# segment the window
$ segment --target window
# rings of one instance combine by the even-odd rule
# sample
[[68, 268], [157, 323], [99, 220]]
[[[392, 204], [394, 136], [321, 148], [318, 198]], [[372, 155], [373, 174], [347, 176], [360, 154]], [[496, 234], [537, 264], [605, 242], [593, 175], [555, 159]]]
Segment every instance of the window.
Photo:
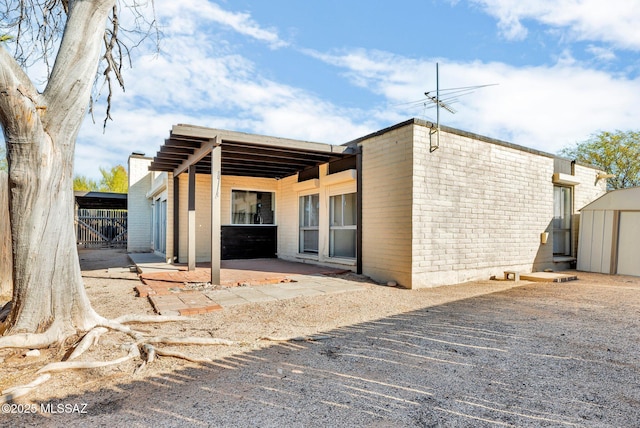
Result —
[[318, 253], [318, 249], [319, 231], [318, 227], [319, 207], [319, 194], [313, 194], [311, 195], [301, 196], [299, 199], [299, 224], [300, 228], [299, 237], [300, 242], [299, 249], [300, 253]]
[[244, 225], [251, 224], [263, 224], [274, 225], [274, 213], [275, 197], [274, 193], [270, 192], [244, 191], [242, 190], [232, 190], [232, 224]]
[[554, 186], [554, 206], [553, 229], [553, 251], [554, 255], [565, 256], [571, 256], [571, 226], [572, 204], [572, 187]]
[[356, 258], [356, 237], [357, 221], [356, 198], [356, 193], [347, 194], [338, 195], [330, 197], [330, 234], [329, 243], [330, 249], [329, 253], [330, 257], [335, 257]]

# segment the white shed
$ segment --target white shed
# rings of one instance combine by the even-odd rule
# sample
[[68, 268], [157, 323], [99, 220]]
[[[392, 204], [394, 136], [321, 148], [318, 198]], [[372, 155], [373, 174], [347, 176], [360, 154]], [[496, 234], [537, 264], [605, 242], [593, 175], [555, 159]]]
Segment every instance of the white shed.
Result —
[[583, 271], [640, 276], [640, 187], [622, 189], [609, 192], [593, 202], [585, 206], [581, 211], [580, 222], [577, 269]]

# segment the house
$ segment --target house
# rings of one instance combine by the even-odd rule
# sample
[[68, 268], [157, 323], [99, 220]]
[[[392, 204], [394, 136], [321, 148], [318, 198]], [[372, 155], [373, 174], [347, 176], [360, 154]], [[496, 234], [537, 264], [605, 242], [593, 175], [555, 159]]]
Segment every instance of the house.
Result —
[[187, 263], [191, 269], [197, 261], [212, 261], [212, 282], [218, 281], [220, 259], [267, 257], [346, 268], [361, 273], [381, 282], [394, 281], [407, 288], [437, 286], [500, 275], [507, 269], [525, 272], [570, 268], [576, 259], [578, 220], [576, 208], [587, 204], [606, 192], [606, 182], [595, 178], [602, 171], [542, 152], [443, 126], [439, 131], [433, 123], [411, 119], [339, 146], [177, 124], [154, 158], [133, 155], [129, 162], [129, 251], [159, 251], [170, 261]]
[[640, 187], [636, 187], [611, 191], [582, 208], [580, 217], [579, 240], [577, 270], [610, 274], [622, 274], [640, 276], [640, 253], [637, 246], [640, 241]]

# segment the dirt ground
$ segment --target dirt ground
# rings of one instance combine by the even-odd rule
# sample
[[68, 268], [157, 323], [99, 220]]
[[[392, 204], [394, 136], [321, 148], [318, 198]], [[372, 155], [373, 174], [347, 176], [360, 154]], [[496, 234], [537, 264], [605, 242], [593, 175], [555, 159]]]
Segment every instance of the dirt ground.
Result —
[[[547, 426], [627, 427], [640, 424], [640, 278], [578, 273], [579, 280], [565, 283], [542, 283], [485, 281], [421, 290], [407, 290], [378, 285], [353, 275], [362, 286], [362, 291], [273, 302], [242, 305], [195, 317], [189, 322], [140, 326], [151, 335], [219, 337], [239, 342], [233, 346], [186, 346], [170, 348], [192, 355], [213, 358], [214, 363], [196, 364], [164, 356], [134, 375], [138, 362], [128, 362], [117, 366], [53, 374], [51, 380], [0, 413], [0, 426], [125, 426], [140, 427], [209, 426], [312, 427], [335, 426], [406, 427]], [[124, 251], [82, 251], [83, 276], [94, 308], [104, 316], [113, 317], [128, 313], [153, 314], [150, 304], [133, 293], [138, 277], [127, 268], [130, 263]], [[0, 350], [0, 389], [33, 380], [37, 369], [50, 361], [62, 359], [62, 353], [49, 348], [38, 357], [23, 357], [24, 351]], [[107, 333], [97, 347], [83, 355], [84, 360], [108, 360], [126, 354], [119, 346], [130, 339], [118, 333]], [[316, 341], [271, 341], [261, 337], [290, 338], [317, 335]]]

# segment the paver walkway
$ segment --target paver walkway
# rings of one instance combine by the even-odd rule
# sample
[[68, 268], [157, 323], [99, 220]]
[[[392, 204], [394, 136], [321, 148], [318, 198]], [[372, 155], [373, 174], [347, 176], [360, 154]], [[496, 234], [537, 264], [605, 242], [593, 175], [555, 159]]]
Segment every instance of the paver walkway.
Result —
[[327, 276], [327, 274], [340, 274], [346, 271], [314, 265], [289, 262], [277, 259], [233, 260], [222, 262], [221, 277], [221, 286], [212, 287], [209, 283], [210, 277], [210, 268], [205, 264], [199, 264], [195, 271], [187, 271], [185, 266], [167, 264], [159, 257], [149, 253], [138, 254], [134, 253], [129, 255], [140, 273], [142, 284], [135, 288], [141, 297], [147, 297], [157, 312], [162, 315], [190, 315], [209, 312], [233, 305], [289, 299], [302, 296], [309, 296], [363, 290], [362, 286], [355, 282], [346, 280], [337, 276]]

